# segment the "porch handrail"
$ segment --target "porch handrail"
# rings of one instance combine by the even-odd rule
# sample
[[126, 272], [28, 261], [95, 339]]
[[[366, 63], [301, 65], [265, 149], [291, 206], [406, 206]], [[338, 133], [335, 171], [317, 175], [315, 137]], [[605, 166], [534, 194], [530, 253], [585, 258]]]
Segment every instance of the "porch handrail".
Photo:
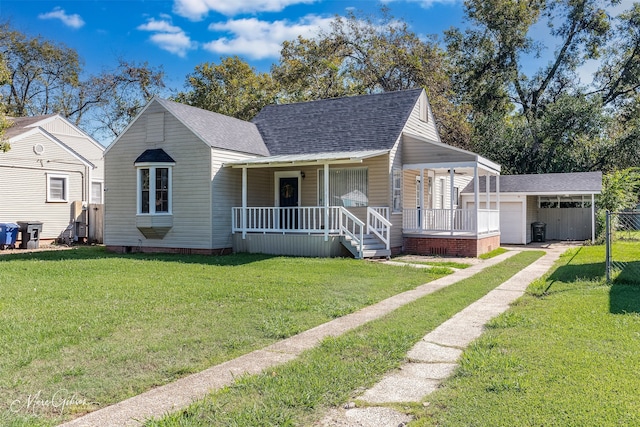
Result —
[[365, 223], [350, 212], [345, 208], [341, 206], [340, 209], [340, 235], [344, 235], [350, 237], [354, 243], [355, 242], [358, 249], [359, 258], [363, 258], [363, 251], [364, 235]]
[[[329, 207], [329, 223], [325, 225], [324, 214], [325, 207], [232, 207], [232, 232], [287, 233], [316, 234], [339, 231], [339, 212], [338, 207]], [[245, 219], [243, 228], [243, 215]]]
[[390, 250], [390, 231], [392, 224], [388, 219], [384, 217], [378, 209], [369, 207], [367, 209], [367, 234], [374, 234], [384, 243], [387, 250]]

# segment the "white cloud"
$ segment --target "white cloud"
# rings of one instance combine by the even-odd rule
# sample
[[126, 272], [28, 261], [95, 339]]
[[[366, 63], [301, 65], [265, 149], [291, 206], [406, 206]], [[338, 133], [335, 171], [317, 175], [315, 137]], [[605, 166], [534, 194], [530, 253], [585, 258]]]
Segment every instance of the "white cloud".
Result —
[[394, 2], [399, 2], [418, 3], [422, 7], [426, 9], [430, 8], [436, 4], [454, 4], [458, 3], [462, 4], [464, 0], [381, 0], [381, 4], [382, 3], [386, 4]]
[[174, 12], [181, 16], [186, 17], [192, 20], [202, 20], [211, 10], [227, 16], [234, 16], [241, 13], [274, 12], [280, 12], [288, 6], [296, 4], [310, 4], [319, 0], [174, 0], [174, 4], [173, 8]]
[[202, 45], [205, 49], [213, 53], [222, 54], [232, 54], [243, 55], [256, 60], [279, 56], [283, 41], [295, 39], [299, 36], [307, 37], [315, 35], [321, 30], [328, 29], [334, 18], [325, 18], [314, 15], [307, 15], [295, 23], [285, 20], [271, 22], [259, 20], [255, 18], [232, 20], [225, 22], [210, 24], [209, 30], [214, 31], [231, 33], [232, 37], [223, 37]]
[[197, 46], [184, 31], [179, 27], [175, 26], [168, 20], [158, 20], [151, 18], [144, 24], [139, 25], [137, 29], [141, 31], [146, 31], [155, 33], [150, 36], [149, 40], [160, 48], [181, 57], [185, 57], [188, 51], [193, 49]]
[[56, 6], [51, 12], [39, 14], [37, 18], [46, 20], [51, 19], [56, 19], [60, 20], [63, 24], [69, 27], [77, 29], [85, 25], [85, 23], [81, 16], [77, 14], [73, 14], [69, 15], [62, 9]]

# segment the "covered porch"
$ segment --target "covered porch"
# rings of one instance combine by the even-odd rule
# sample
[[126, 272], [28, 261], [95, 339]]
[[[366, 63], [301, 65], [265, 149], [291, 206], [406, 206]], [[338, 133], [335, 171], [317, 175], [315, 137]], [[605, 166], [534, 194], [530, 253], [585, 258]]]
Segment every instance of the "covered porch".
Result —
[[388, 180], [388, 174], [384, 177], [384, 165], [388, 165], [388, 150], [372, 150], [370, 151], [323, 153], [297, 155], [275, 156], [231, 162], [224, 166], [242, 170], [241, 206], [232, 208], [232, 229], [234, 250], [306, 256], [338, 256], [350, 253], [357, 258], [374, 257], [388, 257], [391, 253], [391, 224], [389, 216], [388, 199], [370, 187], [382, 179]]

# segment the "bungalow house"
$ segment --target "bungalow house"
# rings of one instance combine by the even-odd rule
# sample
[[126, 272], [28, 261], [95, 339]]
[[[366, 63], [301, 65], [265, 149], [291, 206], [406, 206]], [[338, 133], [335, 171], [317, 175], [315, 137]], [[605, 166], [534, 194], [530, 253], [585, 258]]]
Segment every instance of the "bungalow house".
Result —
[[[532, 231], [532, 223], [544, 223], [546, 240], [574, 240], [578, 241], [595, 240], [595, 196], [602, 192], [602, 172], [580, 172], [573, 173], [528, 174], [522, 175], [504, 175], [500, 177], [500, 222], [501, 244], [528, 244], [533, 240]], [[465, 209], [473, 209], [474, 188], [472, 182], [462, 191], [462, 204]], [[480, 181], [480, 191], [485, 191], [485, 181]], [[490, 180], [490, 186], [495, 189], [495, 180]], [[495, 198], [491, 198], [491, 206], [495, 206]], [[484, 208], [485, 204], [481, 202], [479, 207]]]
[[493, 177], [499, 180], [500, 166], [474, 153], [441, 143], [424, 90], [411, 90], [265, 107], [251, 123], [155, 97], [105, 151], [105, 244], [113, 251], [156, 251], [190, 253], [256, 252], [308, 256], [336, 256], [350, 252], [357, 258], [389, 255], [401, 252], [475, 256], [499, 247], [499, 212], [495, 207], [480, 208], [480, 201], [499, 196], [474, 186], [475, 208], [462, 210], [459, 193], [473, 180], [478, 183]]
[[67, 237], [86, 237], [87, 230], [83, 212], [88, 203], [102, 204], [103, 192], [103, 146], [59, 114], [53, 114], [42, 116], [14, 118], [8, 120], [13, 123], [5, 132], [4, 138], [10, 143], [11, 148], [8, 152], [0, 153], [0, 222], [38, 221], [42, 223], [42, 230], [39, 239], [53, 240], [61, 237], [66, 233]]

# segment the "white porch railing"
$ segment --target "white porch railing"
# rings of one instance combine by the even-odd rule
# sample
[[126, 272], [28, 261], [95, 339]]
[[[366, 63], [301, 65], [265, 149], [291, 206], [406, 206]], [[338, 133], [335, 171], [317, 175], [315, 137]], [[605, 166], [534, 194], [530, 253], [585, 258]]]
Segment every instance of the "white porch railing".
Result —
[[365, 227], [365, 223], [343, 207], [339, 207], [340, 211], [340, 235], [349, 237], [357, 249], [358, 250], [359, 258], [363, 258], [364, 233]]
[[453, 209], [453, 213], [451, 209], [403, 209], [403, 230], [410, 232], [438, 232], [473, 233], [482, 234], [497, 231], [499, 231], [499, 212], [496, 210], [479, 210], [477, 218], [477, 230], [476, 227], [476, 213], [475, 209]]
[[390, 232], [392, 224], [383, 213], [385, 209], [388, 216], [388, 208], [374, 208], [369, 207], [367, 210], [367, 234], [375, 234], [385, 245], [386, 250], [390, 250]]
[[[296, 233], [309, 234], [324, 233], [326, 229], [333, 234], [340, 231], [340, 207], [249, 207], [245, 208], [239, 207], [232, 207], [232, 232], [273, 233]], [[325, 209], [329, 209], [328, 222], [325, 225]], [[245, 214], [245, 222], [243, 225], [243, 210]]]

